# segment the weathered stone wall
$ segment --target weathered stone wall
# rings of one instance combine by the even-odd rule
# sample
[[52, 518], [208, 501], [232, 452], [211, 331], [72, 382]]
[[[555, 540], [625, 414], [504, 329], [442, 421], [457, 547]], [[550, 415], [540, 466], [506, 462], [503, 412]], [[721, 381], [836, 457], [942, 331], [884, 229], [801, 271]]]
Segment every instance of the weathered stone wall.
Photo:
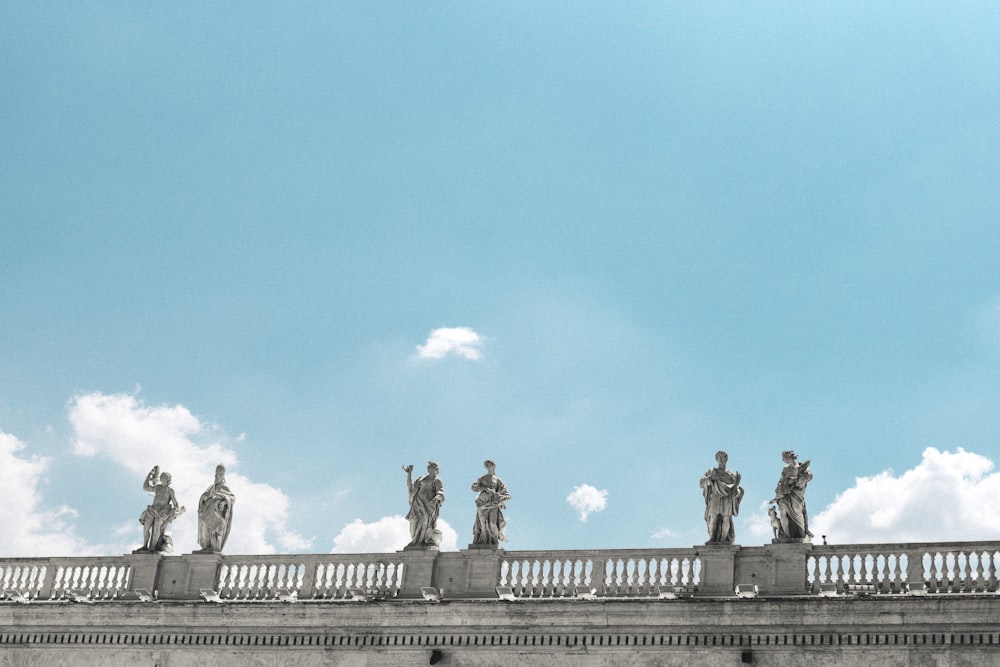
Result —
[[175, 667], [214, 664], [263, 665], [528, 665], [581, 666], [594, 665], [685, 666], [743, 664], [785, 666], [808, 664], [865, 665], [988, 665], [1000, 662], [1000, 600], [994, 595], [844, 598], [797, 597], [717, 600], [558, 600], [542, 601], [460, 600], [431, 603], [420, 600], [360, 602], [140, 602], [114, 601], [85, 604], [42, 602], [0, 605], [0, 662], [1, 666], [152, 665]]

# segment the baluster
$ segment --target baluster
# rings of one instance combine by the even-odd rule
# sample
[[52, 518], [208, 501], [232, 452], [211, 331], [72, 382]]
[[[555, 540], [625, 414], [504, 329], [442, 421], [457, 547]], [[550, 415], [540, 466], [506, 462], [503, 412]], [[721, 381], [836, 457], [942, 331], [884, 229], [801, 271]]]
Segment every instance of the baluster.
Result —
[[849, 583], [852, 585], [860, 583], [857, 579], [857, 554], [846, 554], [846, 567], [845, 572], [848, 580], [844, 583]]
[[526, 559], [519, 562], [520, 585], [521, 589], [521, 595], [524, 597], [531, 597], [531, 587], [530, 583], [531, 577], [530, 568], [531, 570], [531, 564], [529, 560]]
[[888, 573], [889, 564], [888, 560], [889, 556], [882, 554], [878, 554], [875, 559], [876, 575], [877, 584], [876, 589], [876, 593], [888, 593], [892, 591], [890, 589], [891, 583]]
[[220, 596], [226, 598], [230, 597], [230, 589], [229, 580], [232, 569], [229, 564], [224, 563], [220, 566], [217, 578], [216, 589], [220, 594]]
[[945, 556], [945, 572], [946, 576], [947, 592], [957, 592], [960, 588], [957, 558], [956, 553], [952, 551], [948, 551]]
[[588, 559], [584, 561], [584, 568], [583, 587], [587, 590], [602, 590], [605, 584], [605, 565], [603, 560]]
[[552, 561], [549, 559], [545, 559], [540, 562], [539, 583], [538, 589], [539, 591], [539, 597], [550, 597], [552, 577]]
[[997, 592], [997, 561], [1000, 556], [1000, 552], [988, 552], [988, 584], [987, 589], [991, 592]]
[[332, 563], [325, 563], [321, 562], [316, 565], [314, 584], [313, 582], [313, 598], [318, 599], [325, 599], [328, 595], [328, 590], [330, 586], [330, 581], [334, 567]]
[[551, 576], [549, 588], [546, 592], [546, 597], [554, 598], [558, 597], [561, 587], [561, 583], [563, 576], [563, 569], [564, 565], [562, 561], [555, 559], [551, 561]]
[[649, 572], [651, 593], [657, 592], [659, 587], [665, 583], [663, 580], [663, 565], [664, 559], [660, 558], [653, 558], [650, 562], [650, 567]]

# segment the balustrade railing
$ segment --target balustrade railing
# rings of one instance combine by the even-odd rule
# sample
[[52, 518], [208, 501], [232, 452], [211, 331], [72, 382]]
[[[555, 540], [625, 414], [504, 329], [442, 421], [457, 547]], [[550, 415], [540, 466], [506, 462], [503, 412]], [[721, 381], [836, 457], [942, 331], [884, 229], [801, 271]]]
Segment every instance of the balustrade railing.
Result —
[[337, 554], [333, 555], [259, 556], [226, 556], [219, 569], [216, 588], [221, 598], [235, 600], [268, 600], [279, 599], [284, 595], [293, 595], [299, 600], [350, 599], [352, 589], [362, 589], [367, 596], [390, 598], [397, 595], [402, 585], [404, 569], [403, 559], [395, 554]]
[[865, 544], [849, 545], [814, 545], [807, 560], [807, 579], [813, 592], [820, 590], [823, 584], [835, 584], [838, 592], [862, 591], [877, 594], [899, 594], [920, 589], [916, 584], [922, 585], [923, 592], [939, 594], [956, 593], [996, 592], [998, 588], [997, 570], [1000, 565], [1000, 542], [955, 542], [949, 543]]
[[84, 596], [93, 600], [104, 600], [115, 599], [130, 591], [132, 567], [127, 557], [78, 557], [72, 558], [18, 559], [0, 559], [0, 591], [15, 591], [28, 600], [54, 600], [64, 598], [71, 593]]
[[[133, 586], [171, 600], [195, 599], [210, 586], [222, 601], [345, 600], [356, 598], [420, 598], [421, 587], [435, 586], [453, 575], [462, 557], [477, 558], [476, 580], [448, 590], [449, 598], [492, 597], [499, 586], [520, 600], [540, 600], [578, 597], [615, 598], [656, 598], [666, 591], [696, 593], [701, 588], [716, 597], [734, 573], [744, 567], [759, 568], [762, 554], [772, 553], [776, 547], [733, 549], [727, 568], [712, 564], [708, 573], [696, 547], [681, 549], [514, 551], [496, 550], [496, 574], [482, 568], [483, 552], [438, 555], [434, 552], [235, 556], [217, 556], [215, 561], [204, 561], [204, 557], [128, 555], [118, 557], [30, 558], [0, 559], [0, 594], [9, 601], [37, 601], [75, 599], [81, 596], [88, 601], [138, 599]], [[794, 569], [777, 583], [758, 580], [761, 594], [844, 593], [876, 595], [1000, 593], [1000, 542], [825, 545], [796, 545], [799, 560], [782, 556], [774, 566]], [[781, 581], [805, 581], [788, 588]]]
[[537, 599], [569, 597], [582, 593], [606, 598], [623, 597], [656, 597], [661, 586], [681, 586], [693, 589], [700, 581], [701, 560], [693, 549], [680, 549], [557, 551], [507, 551], [500, 556], [499, 586], [510, 587], [516, 597]]

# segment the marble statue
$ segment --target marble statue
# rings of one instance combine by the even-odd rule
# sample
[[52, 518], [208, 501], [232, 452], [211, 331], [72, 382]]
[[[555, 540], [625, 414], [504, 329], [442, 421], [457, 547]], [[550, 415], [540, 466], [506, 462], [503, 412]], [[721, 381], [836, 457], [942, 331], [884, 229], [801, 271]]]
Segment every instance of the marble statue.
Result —
[[787, 450], [782, 453], [782, 459], [785, 464], [775, 491], [775, 496], [770, 502], [777, 505], [778, 517], [778, 540], [806, 541], [813, 536], [808, 527], [808, 517], [805, 500], [805, 488], [813, 476], [810, 467], [810, 461], [799, 463], [795, 451]]
[[427, 475], [412, 480], [413, 465], [407, 465], [402, 468], [407, 474], [410, 510], [407, 515], [410, 525], [411, 542], [406, 547], [415, 547], [436, 548], [440, 546], [442, 534], [436, 525], [441, 505], [444, 501], [443, 481], [438, 477], [440, 467], [432, 461], [427, 464]]
[[225, 478], [225, 467], [221, 464], [216, 467], [214, 483], [200, 496], [198, 511], [198, 539], [201, 549], [194, 553], [221, 553], [231, 529], [235, 499], [235, 494], [228, 488]]
[[504, 483], [495, 473], [496, 463], [487, 459], [484, 463], [487, 473], [476, 480], [471, 486], [471, 490], [479, 494], [475, 500], [477, 512], [473, 530], [473, 545], [491, 546], [496, 547], [501, 542], [507, 542], [504, 532], [506, 522], [502, 513], [505, 508], [505, 503], [511, 497]]
[[137, 549], [132, 553], [168, 553], [172, 551], [172, 540], [165, 532], [167, 527], [174, 519], [185, 511], [184, 507], [179, 505], [174, 490], [170, 487], [171, 475], [166, 472], [160, 472], [159, 466], [154, 466], [143, 482], [143, 490], [154, 494], [153, 502], [143, 511], [138, 521], [143, 525], [144, 544], [141, 548]]
[[717, 467], [709, 469], [700, 480], [706, 507], [704, 516], [709, 536], [708, 544], [732, 544], [735, 540], [733, 517], [738, 515], [740, 504], [744, 495], [744, 490], [740, 485], [741, 476], [738, 471], [726, 469], [728, 458], [726, 451], [718, 451], [716, 455]]

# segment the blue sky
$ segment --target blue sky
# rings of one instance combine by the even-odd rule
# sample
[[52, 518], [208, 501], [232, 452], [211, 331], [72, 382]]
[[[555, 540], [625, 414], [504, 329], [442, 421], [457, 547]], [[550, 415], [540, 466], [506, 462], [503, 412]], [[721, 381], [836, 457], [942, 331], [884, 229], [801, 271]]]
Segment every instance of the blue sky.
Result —
[[[17, 503], [0, 515], [0, 553], [115, 553], [141, 544], [142, 479], [154, 463], [172, 471], [181, 501], [192, 508], [221, 460], [239, 500], [229, 552], [397, 549], [407, 505], [403, 464], [440, 463], [452, 549], [469, 544], [474, 514], [472, 483], [490, 457], [513, 494], [508, 511], [508, 549], [687, 546], [706, 540], [698, 480], [724, 448], [748, 491], [735, 530], [743, 545], [767, 541], [766, 511], [787, 448], [814, 462], [807, 499], [814, 526], [838, 542], [871, 539], [999, 539], [1000, 522], [1000, 275], [1000, 8], [991, 2], [779, 3], [244, 3], [241, 8], [94, 2], [3, 6], [0, 17], [0, 478]], [[474, 355], [444, 346], [438, 359], [420, 352], [438, 329], [464, 330]], [[173, 526], [179, 551], [193, 550], [195, 516], [189, 512]], [[591, 504], [586, 519], [566, 499], [579, 488]]]

